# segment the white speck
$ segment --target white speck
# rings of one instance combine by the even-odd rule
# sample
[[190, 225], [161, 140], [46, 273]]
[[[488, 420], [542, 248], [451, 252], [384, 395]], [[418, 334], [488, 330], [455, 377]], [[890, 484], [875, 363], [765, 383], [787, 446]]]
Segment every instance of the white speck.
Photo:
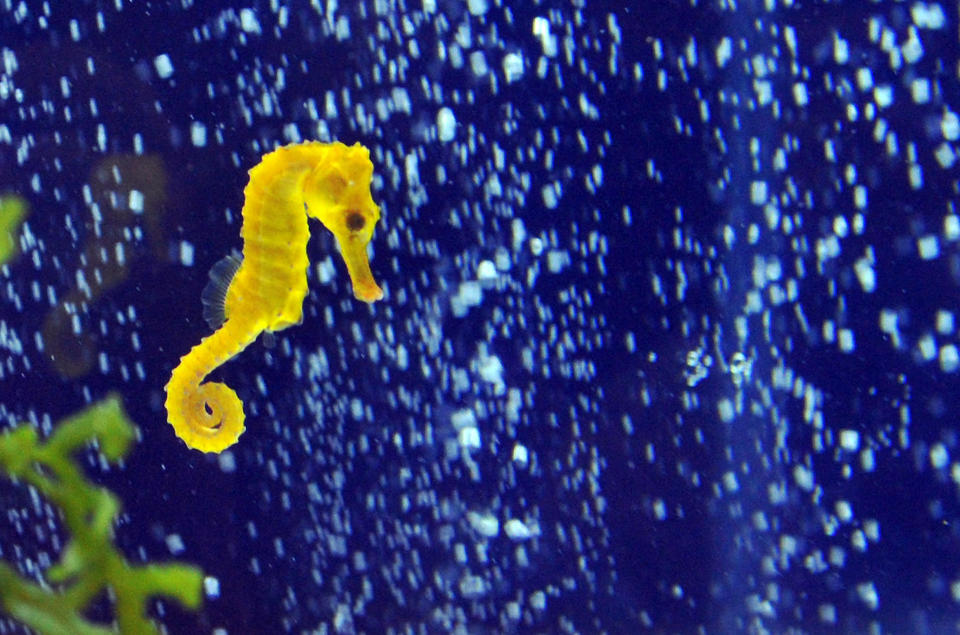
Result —
[[547, 269], [552, 273], [558, 273], [570, 264], [570, 256], [567, 251], [557, 250], [550, 250], [547, 255]]
[[517, 53], [509, 53], [503, 57], [503, 70], [506, 81], [510, 83], [517, 81], [522, 77], [524, 70], [524, 64], [523, 57]]
[[208, 598], [213, 599], [220, 597], [220, 584], [217, 578], [210, 576], [206, 576], [203, 581], [205, 594]]
[[545, 18], [537, 16], [533, 19], [532, 26], [532, 32], [540, 41], [544, 56], [549, 57], [554, 57], [557, 52], [557, 38], [550, 31], [549, 21]]
[[558, 184], [549, 184], [542, 187], [541, 192], [544, 205], [547, 209], [554, 209], [558, 206], [559, 196], [558, 190], [559, 186]]
[[750, 613], [763, 616], [771, 619], [776, 618], [776, 610], [771, 601], [763, 598], [756, 594], [749, 594], [746, 599], [746, 608]]
[[908, 28], [908, 37], [901, 47], [902, 54], [904, 59], [908, 64], [912, 64], [918, 61], [923, 56], [923, 49], [922, 44], [916, 34], [916, 30], [912, 28]]
[[180, 554], [186, 549], [183, 541], [179, 534], [174, 533], [167, 536], [165, 540], [167, 547], [171, 554], [176, 555]]
[[948, 335], [954, 331], [955, 325], [955, 319], [953, 313], [949, 311], [941, 309], [936, 313], [936, 329], [939, 334]]
[[837, 616], [836, 613], [836, 606], [829, 604], [821, 604], [818, 608], [818, 615], [821, 622], [832, 624], [836, 623]]
[[529, 453], [526, 447], [521, 444], [517, 443], [514, 447], [512, 455], [512, 460], [517, 463], [521, 465], [527, 465], [529, 458]]
[[497, 536], [499, 533], [499, 520], [493, 515], [489, 513], [480, 513], [471, 511], [467, 513], [467, 519], [473, 529], [483, 536], [490, 538]]
[[873, 268], [873, 259], [866, 257], [857, 260], [854, 265], [854, 271], [863, 289], [867, 293], [872, 293], [876, 287], [876, 274]]
[[530, 238], [529, 245], [531, 252], [535, 256], [539, 256], [543, 251], [543, 242], [539, 237]]
[[142, 192], [134, 189], [129, 192], [128, 199], [128, 205], [131, 211], [138, 215], [143, 213], [145, 198]]
[[941, 369], [945, 372], [951, 373], [956, 372], [960, 363], [960, 355], [956, 346], [952, 344], [947, 344], [940, 348], [939, 361]]
[[793, 89], [793, 94], [794, 100], [798, 106], [805, 107], [809, 101], [807, 88], [805, 84], [800, 82], [794, 84]]
[[937, 148], [934, 153], [936, 159], [941, 168], [948, 169], [952, 167], [956, 161], [956, 155], [951, 145], [943, 141]]
[[942, 469], [946, 467], [949, 462], [949, 456], [946, 448], [943, 444], [938, 442], [933, 445], [929, 451], [930, 463], [934, 469]]
[[518, 541], [527, 540], [533, 536], [533, 532], [521, 521], [517, 519], [510, 519], [505, 523], [504, 530], [507, 536], [513, 540]]
[[956, 141], [960, 135], [960, 119], [956, 113], [948, 110], [942, 116], [940, 125], [942, 134], [945, 139], [949, 141]]
[[722, 398], [717, 405], [718, 414], [721, 420], [726, 423], [731, 423], [734, 419], [736, 414], [733, 403], [729, 398]]
[[727, 471], [723, 476], [723, 483], [724, 487], [729, 493], [733, 493], [739, 491], [739, 486], [738, 481], [735, 473], [731, 471]]
[[483, 260], [478, 264], [477, 273], [478, 280], [492, 280], [496, 279], [498, 274], [496, 267], [492, 261], [488, 260]]
[[488, 9], [488, 4], [487, 0], [468, 0], [467, 4], [468, 6], [468, 10], [471, 15], [478, 16], [484, 15]]
[[944, 234], [946, 239], [951, 241], [960, 239], [960, 217], [954, 214], [949, 214], [944, 219]]
[[415, 186], [420, 184], [419, 167], [418, 159], [415, 153], [411, 152], [404, 157], [404, 171], [407, 181], [410, 186]]
[[13, 75], [18, 69], [18, 63], [15, 52], [11, 49], [4, 47], [0, 51], [2, 54], [3, 67], [5, 75]]
[[920, 189], [923, 185], [922, 167], [918, 164], [910, 164], [908, 171], [908, 175], [911, 188], [915, 190]]
[[471, 70], [475, 76], [481, 76], [486, 75], [489, 69], [487, 64], [485, 54], [481, 51], [475, 51], [471, 53], [469, 58]]
[[874, 90], [874, 100], [880, 109], [885, 108], [890, 106], [893, 101], [893, 91], [891, 85], [882, 85], [876, 87]]
[[467, 310], [472, 307], [480, 304], [483, 298], [483, 290], [479, 283], [475, 281], [467, 281], [460, 284], [458, 289], [458, 293], [450, 298], [451, 306], [457, 315], [465, 315]]
[[502, 376], [504, 368], [502, 363], [499, 357], [489, 355], [482, 358], [478, 365], [478, 373], [483, 380], [497, 386], [504, 386], [504, 382]]
[[805, 491], [812, 491], [813, 487], [813, 474], [811, 470], [801, 465], [795, 465], [793, 472], [794, 479], [798, 486]]
[[315, 271], [318, 281], [322, 284], [328, 284], [333, 280], [336, 274], [336, 269], [331, 258], [327, 257], [316, 264]]
[[242, 30], [248, 33], [261, 33], [261, 28], [254, 10], [249, 8], [245, 8], [240, 11], [240, 25]]
[[728, 37], [723, 37], [717, 47], [715, 54], [716, 63], [718, 67], [723, 68], [732, 57], [732, 40]]
[[754, 80], [754, 89], [757, 95], [757, 98], [760, 105], [765, 105], [771, 103], [773, 96], [773, 90], [772, 83], [768, 80]]
[[836, 63], [841, 65], [846, 64], [849, 60], [849, 46], [847, 42], [838, 36], [835, 36], [833, 49], [834, 59]]
[[190, 242], [183, 240], [180, 244], [180, 260], [182, 265], [189, 267], [194, 265], [194, 246]]
[[917, 78], [912, 81], [910, 85], [911, 96], [914, 102], [914, 103], [921, 104], [928, 103], [930, 99], [930, 81], [926, 78]]
[[166, 54], [162, 54], [154, 57], [154, 65], [158, 76], [162, 79], [166, 79], [173, 75], [174, 68], [169, 56]]
[[232, 473], [236, 471], [236, 461], [235, 456], [232, 451], [228, 450], [218, 455], [217, 460], [219, 467], [223, 473]]
[[483, 578], [470, 574], [465, 574], [459, 583], [459, 588], [462, 595], [466, 598], [479, 598], [486, 594], [487, 589], [487, 585]]
[[835, 505], [836, 514], [839, 520], [843, 523], [849, 523], [853, 518], [853, 512], [852, 507], [848, 501], [844, 500], [839, 500]]
[[868, 582], [857, 585], [856, 589], [860, 598], [870, 610], [877, 610], [879, 603], [879, 598], [875, 586], [873, 582]]
[[470, 426], [461, 429], [458, 436], [458, 440], [461, 446], [462, 447], [468, 450], [475, 450], [479, 448], [481, 444], [478, 427]]
[[867, 205], [867, 190], [865, 186], [861, 185], [857, 185], [854, 189], [854, 202], [855, 206], [859, 209], [865, 209]]
[[436, 122], [438, 133], [438, 137], [441, 142], [448, 142], [454, 139], [456, 131], [456, 119], [452, 110], [448, 107], [443, 107], [437, 112]]
[[196, 147], [205, 147], [207, 140], [207, 135], [206, 126], [201, 122], [193, 122], [191, 125], [191, 138], [192, 144]]
[[475, 413], [472, 410], [464, 408], [456, 411], [451, 415], [451, 422], [455, 429], [459, 430], [463, 428], [476, 425], [477, 421]]
[[546, 596], [543, 592], [538, 590], [530, 595], [530, 600], [529, 600], [531, 607], [537, 610], [544, 610], [546, 606]]
[[844, 429], [840, 431], [839, 440], [840, 446], [845, 450], [853, 452], [858, 450], [859, 446], [859, 432], [851, 429]]
[[350, 25], [349, 21], [345, 15], [341, 15], [339, 19], [337, 20], [335, 30], [337, 41], [346, 41], [350, 36]]
[[939, 255], [939, 249], [937, 236], [932, 235], [927, 235], [917, 239], [917, 246], [920, 257], [924, 260], [931, 260], [937, 258]]
[[762, 205], [767, 201], [768, 193], [767, 183], [764, 181], [754, 181], [751, 183], [750, 194], [751, 202], [755, 205]]
[[854, 336], [852, 330], [845, 328], [838, 330], [838, 344], [841, 351], [847, 353], [851, 352], [855, 349]]
[[912, 20], [917, 27], [928, 29], [942, 29], [945, 23], [945, 18], [942, 7], [938, 4], [922, 2], [917, 2], [912, 5], [910, 12]]

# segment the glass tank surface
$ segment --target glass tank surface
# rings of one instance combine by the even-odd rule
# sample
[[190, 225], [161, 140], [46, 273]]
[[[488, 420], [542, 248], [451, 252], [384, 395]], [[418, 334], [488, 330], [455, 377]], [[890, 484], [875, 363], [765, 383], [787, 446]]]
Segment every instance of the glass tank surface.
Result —
[[[155, 629], [172, 633], [537, 632], [947, 632], [960, 628], [960, 324], [960, 171], [960, 49], [956, 3], [882, 0], [868, 3], [786, 0], [637, 2], [457, 0], [174, 2], [0, 0], [0, 448], [0, 634], [68, 618], [22, 610], [45, 605], [34, 591], [77, 600], [84, 620], [108, 630], [125, 614], [116, 594], [69, 579], [100, 551], [77, 548], [85, 520], [58, 485], [101, 497], [97, 537], [119, 570], [178, 572], [192, 588], [136, 599]], [[27, 449], [54, 446], [61, 426], [105, 403], [132, 423], [71, 437], [71, 455], [25, 469]], [[125, 455], [108, 431], [123, 429]]]

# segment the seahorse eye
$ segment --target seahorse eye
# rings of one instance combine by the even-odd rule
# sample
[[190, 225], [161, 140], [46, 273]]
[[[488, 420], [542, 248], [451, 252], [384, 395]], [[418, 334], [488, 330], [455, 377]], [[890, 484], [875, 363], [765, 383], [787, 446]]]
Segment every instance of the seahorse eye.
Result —
[[349, 230], [354, 231], [359, 231], [366, 225], [366, 221], [362, 214], [356, 211], [352, 211], [347, 214], [346, 220], [346, 224]]

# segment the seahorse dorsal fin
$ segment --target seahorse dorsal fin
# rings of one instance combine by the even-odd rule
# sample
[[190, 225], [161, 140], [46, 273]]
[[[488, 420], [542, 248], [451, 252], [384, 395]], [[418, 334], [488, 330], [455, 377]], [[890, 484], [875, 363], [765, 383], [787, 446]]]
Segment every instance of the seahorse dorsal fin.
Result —
[[225, 307], [227, 292], [232, 281], [242, 262], [242, 258], [239, 252], [234, 251], [216, 262], [212, 267], [209, 273], [209, 280], [202, 292], [201, 299], [203, 306], [203, 316], [211, 329], [218, 329], [225, 321], [227, 317]]

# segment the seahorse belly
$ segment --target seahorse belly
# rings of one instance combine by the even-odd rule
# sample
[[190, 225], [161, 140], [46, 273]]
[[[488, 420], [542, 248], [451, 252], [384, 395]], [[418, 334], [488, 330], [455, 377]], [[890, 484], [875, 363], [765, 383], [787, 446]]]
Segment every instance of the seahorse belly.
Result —
[[250, 183], [245, 190], [244, 221], [241, 233], [244, 243], [243, 262], [235, 280], [236, 290], [232, 284], [227, 297], [227, 312], [234, 310], [230, 303], [241, 303], [249, 308], [253, 302], [264, 313], [265, 327], [275, 331], [300, 322], [302, 318], [302, 303], [308, 291], [306, 273], [309, 263], [306, 251], [309, 234], [307, 218], [303, 210], [302, 182], [310, 165], [275, 153], [266, 156], [261, 164], [252, 170]]

